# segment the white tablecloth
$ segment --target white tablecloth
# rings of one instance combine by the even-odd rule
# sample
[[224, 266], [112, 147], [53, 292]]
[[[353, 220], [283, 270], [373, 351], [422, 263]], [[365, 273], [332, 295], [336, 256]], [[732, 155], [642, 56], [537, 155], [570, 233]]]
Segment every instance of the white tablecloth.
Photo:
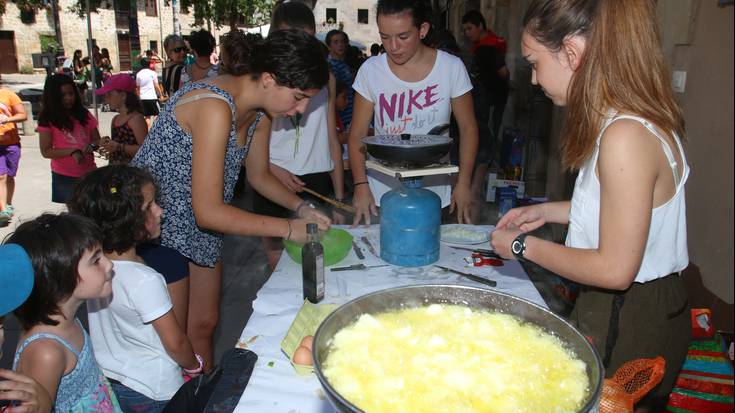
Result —
[[[326, 399], [316, 376], [299, 376], [291, 365], [287, 356], [281, 351], [280, 344], [303, 302], [301, 266], [284, 253], [270, 278], [258, 293], [253, 305], [253, 313], [242, 333], [238, 345], [256, 353], [259, 357], [249, 382], [234, 412], [326, 413], [334, 411]], [[325, 268], [325, 299], [321, 302], [342, 304], [367, 293], [403, 285], [438, 283], [443, 284], [462, 284], [490, 288], [459, 275], [431, 266], [412, 268], [390, 266], [359, 271], [332, 272]], [[480, 267], [466, 268], [462, 258], [471, 255], [471, 252], [449, 248], [449, 244], [441, 243], [440, 259], [436, 264], [484, 276], [497, 282], [497, 290], [517, 296], [546, 307], [542, 298], [518, 262], [508, 260], [503, 267]], [[365, 260], [359, 260], [353, 250], [337, 267], [360, 263], [367, 265], [386, 264], [378, 258], [372, 255], [359, 238], [366, 235], [379, 255], [379, 225], [374, 225], [369, 228], [360, 227], [353, 229], [344, 226], [353, 236], [365, 255]], [[477, 226], [490, 232], [492, 226]], [[487, 243], [472, 247], [490, 248]]]

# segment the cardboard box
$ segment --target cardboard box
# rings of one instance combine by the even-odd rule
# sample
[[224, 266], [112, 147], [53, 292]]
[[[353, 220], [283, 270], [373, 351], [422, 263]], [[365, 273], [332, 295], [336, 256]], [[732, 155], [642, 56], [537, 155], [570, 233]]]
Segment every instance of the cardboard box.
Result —
[[517, 199], [522, 199], [525, 195], [525, 181], [518, 181], [501, 179], [497, 179], [497, 173], [489, 173], [487, 181], [486, 197], [486, 201], [492, 203], [496, 202], [495, 194], [496, 188], [510, 186], [516, 186]]

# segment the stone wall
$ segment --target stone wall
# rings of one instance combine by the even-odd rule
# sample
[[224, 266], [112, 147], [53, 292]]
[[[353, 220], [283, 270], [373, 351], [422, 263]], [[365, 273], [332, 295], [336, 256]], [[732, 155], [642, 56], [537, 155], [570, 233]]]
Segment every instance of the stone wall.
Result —
[[[376, 0], [355, 0], [350, 2], [346, 2], [342, 0], [320, 0], [315, 5], [314, 12], [318, 33], [325, 33], [333, 28], [337, 28], [335, 24], [333, 27], [321, 25], [326, 21], [326, 8], [335, 8], [337, 11], [337, 21], [343, 23], [343, 31], [348, 34], [350, 40], [362, 43], [366, 48], [365, 52], [368, 56], [371, 43], [381, 43], [376, 22]], [[358, 23], [358, 9], [368, 9], [368, 24]]]
[[[6, 12], [0, 19], [0, 30], [14, 31], [19, 68], [32, 66], [31, 53], [42, 53], [40, 35], [55, 35], [51, 8], [43, 8], [37, 11], [34, 23], [26, 24], [21, 21], [19, 10], [15, 3], [8, 1], [6, 5]], [[138, 25], [142, 50], [148, 49], [151, 41], [156, 41], [162, 53], [162, 39], [173, 32], [172, 8], [159, 3], [160, 18], [146, 16], [144, 0], [138, 0]], [[74, 0], [59, 0], [59, 16], [63, 42], [67, 57], [71, 56], [76, 49], [82, 50], [84, 56], [88, 55], [86, 43], [87, 39], [87, 19], [79, 17], [68, 9], [74, 4]], [[114, 68], [119, 68], [117, 33], [120, 31], [116, 28], [114, 10], [110, 7], [101, 9], [91, 15], [92, 34], [98, 46], [109, 49]], [[187, 34], [193, 29], [193, 13], [180, 13], [179, 17], [182, 33]]]

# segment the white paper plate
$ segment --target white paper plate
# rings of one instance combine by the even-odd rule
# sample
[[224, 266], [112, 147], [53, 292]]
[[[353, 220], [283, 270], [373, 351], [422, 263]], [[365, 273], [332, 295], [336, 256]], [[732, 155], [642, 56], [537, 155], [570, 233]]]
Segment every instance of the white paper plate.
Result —
[[488, 242], [490, 238], [489, 232], [475, 226], [466, 224], [448, 224], [441, 226], [441, 234], [440, 238], [442, 242], [450, 243], [470, 245]]

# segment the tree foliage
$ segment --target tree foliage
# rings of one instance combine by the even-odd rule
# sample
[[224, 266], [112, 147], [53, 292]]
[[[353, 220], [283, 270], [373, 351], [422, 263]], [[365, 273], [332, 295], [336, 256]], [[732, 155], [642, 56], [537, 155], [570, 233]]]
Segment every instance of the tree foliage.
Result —
[[265, 24], [270, 20], [271, 11], [275, 3], [275, 0], [181, 0], [181, 9], [193, 10], [194, 14], [195, 24], [202, 26], [207, 22], [211, 22], [218, 27], [224, 26], [228, 26], [233, 30], [240, 26], [257, 26]]
[[[277, 0], [179, 0], [179, 11], [189, 12], [193, 11], [196, 26], [208, 26], [210, 22], [218, 27], [227, 26], [234, 30], [239, 26], [259, 26], [265, 24], [270, 20], [271, 11]], [[76, 0], [70, 9], [80, 17], [86, 16], [86, 0]], [[114, 0], [90, 0], [90, 12], [97, 12], [98, 8], [112, 4]], [[43, 0], [18, 0], [18, 1], [43, 3]], [[170, 5], [170, 0], [162, 0], [166, 6]], [[1, 5], [6, 0], [0, 0]]]

